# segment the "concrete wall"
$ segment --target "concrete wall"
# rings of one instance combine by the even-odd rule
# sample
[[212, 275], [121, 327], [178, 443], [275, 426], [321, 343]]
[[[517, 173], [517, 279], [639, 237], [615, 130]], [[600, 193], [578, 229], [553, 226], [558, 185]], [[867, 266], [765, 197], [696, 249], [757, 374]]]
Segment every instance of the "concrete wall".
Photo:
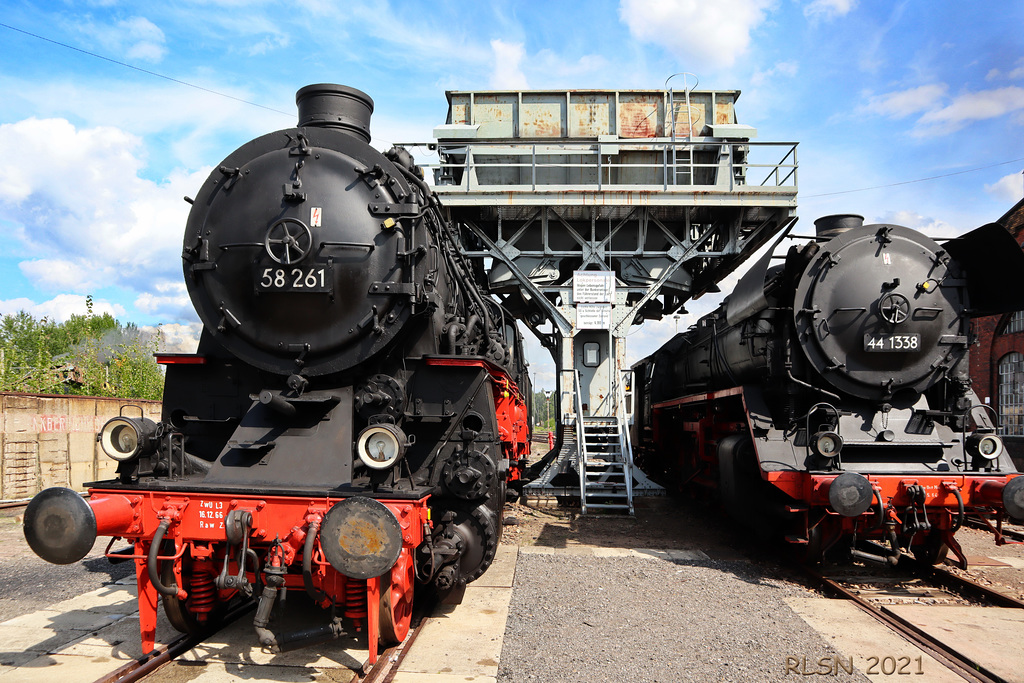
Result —
[[134, 406], [123, 410], [126, 416], [139, 416], [139, 408], [151, 419], [160, 420], [161, 402], [127, 399], [25, 394], [0, 392], [0, 500], [14, 500], [28, 498], [44, 488], [52, 486], [66, 486], [84, 492], [84, 483], [114, 477], [117, 463], [104, 454], [95, 439], [96, 434], [108, 419], [119, 415], [123, 406]]

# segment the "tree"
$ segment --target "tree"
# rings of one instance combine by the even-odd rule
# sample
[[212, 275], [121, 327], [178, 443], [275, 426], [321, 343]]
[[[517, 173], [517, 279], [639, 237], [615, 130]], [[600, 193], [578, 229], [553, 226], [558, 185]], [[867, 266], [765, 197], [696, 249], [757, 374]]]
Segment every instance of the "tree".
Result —
[[554, 410], [555, 412], [554, 402], [555, 398], [550, 390], [538, 390], [533, 393], [533, 421], [535, 425], [539, 425], [541, 429], [551, 431], [555, 429]]
[[66, 322], [59, 323], [43, 318], [38, 320], [23, 311], [0, 318], [0, 390], [39, 393], [104, 396], [116, 396], [128, 398], [160, 399], [162, 392], [164, 373], [153, 357], [158, 345], [158, 338], [142, 331], [132, 324], [123, 325], [109, 314], [95, 315], [92, 309], [92, 298], [87, 297], [87, 314], [71, 316]]

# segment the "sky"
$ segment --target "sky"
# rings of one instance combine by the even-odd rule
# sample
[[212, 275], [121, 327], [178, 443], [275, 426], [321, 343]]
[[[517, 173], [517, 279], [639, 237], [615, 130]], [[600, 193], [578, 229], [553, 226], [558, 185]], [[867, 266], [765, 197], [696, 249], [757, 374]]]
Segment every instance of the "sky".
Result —
[[[431, 141], [433, 127], [446, 122], [446, 90], [519, 89], [660, 89], [669, 75], [685, 70], [699, 76], [699, 88], [742, 90], [736, 106], [739, 122], [756, 127], [761, 141], [798, 141], [800, 229], [827, 213], [859, 213], [870, 222], [893, 222], [947, 238], [997, 219], [1024, 196], [1024, 1], [883, 0], [606, 0], [493, 3], [334, 0], [119, 2], [26, 2], [0, 1], [0, 315], [23, 311], [60, 320], [85, 311], [86, 295], [94, 297], [94, 309], [143, 326], [161, 325], [168, 343], [188, 346], [200, 326], [183, 284], [179, 254], [190, 197], [224, 157], [251, 138], [296, 124], [294, 92], [307, 83], [334, 82], [362, 89], [374, 99], [373, 144], [383, 151], [394, 142]], [[687, 306], [690, 315], [643, 325], [629, 337], [627, 356], [632, 363], [719, 303], [706, 297]], [[539, 386], [553, 386], [553, 375], [537, 344], [530, 344]], [[721, 283], [726, 294], [737, 275]]]

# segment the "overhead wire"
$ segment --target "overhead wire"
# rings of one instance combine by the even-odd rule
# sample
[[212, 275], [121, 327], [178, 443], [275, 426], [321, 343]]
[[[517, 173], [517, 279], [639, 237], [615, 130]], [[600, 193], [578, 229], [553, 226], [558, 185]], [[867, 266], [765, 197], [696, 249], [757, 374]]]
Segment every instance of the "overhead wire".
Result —
[[803, 199], [838, 195], [886, 188], [922, 182], [964, 174], [1024, 161], [1024, 157], [1018, 158], [963, 170], [917, 179], [904, 181], [869, 187], [839, 191], [807, 195], [802, 195]]
[[188, 87], [276, 113], [282, 114], [291, 118], [294, 114], [263, 105], [221, 92], [149, 70], [96, 53], [45, 37], [4, 23], [0, 23], [1, 27], [74, 51], [127, 68]]

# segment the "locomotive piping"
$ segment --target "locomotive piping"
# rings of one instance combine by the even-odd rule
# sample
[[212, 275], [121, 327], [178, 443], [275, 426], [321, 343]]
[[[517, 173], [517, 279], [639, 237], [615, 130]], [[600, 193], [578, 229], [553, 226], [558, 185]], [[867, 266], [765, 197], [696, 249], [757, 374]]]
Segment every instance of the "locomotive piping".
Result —
[[303, 557], [302, 561], [303, 579], [305, 589], [308, 595], [319, 603], [330, 598], [325, 593], [314, 586], [312, 580], [312, 554], [316, 539], [319, 533], [320, 527], [319, 521], [314, 520], [309, 524], [303, 549]]
[[164, 537], [171, 523], [170, 519], [163, 517], [161, 520], [155, 533], [149, 549], [147, 560], [147, 570], [150, 581], [159, 593], [173, 597], [179, 597], [179, 589], [177, 585], [173, 583], [169, 586], [164, 585], [160, 579], [158, 571], [157, 572], [159, 550], [163, 542]]
[[[419, 188], [428, 204], [437, 207], [439, 203], [435, 194], [424, 181], [411, 171], [400, 164], [395, 164], [396, 168], [408, 179]], [[487, 310], [487, 306], [474, 288], [465, 288], [480, 309], [484, 320], [484, 335], [485, 339], [489, 338], [493, 325]], [[461, 261], [461, 254], [457, 265], [450, 252], [446, 249], [442, 249], [443, 256], [450, 267], [463, 278], [469, 278]], [[466, 335], [468, 335], [471, 326], [467, 325]]]

